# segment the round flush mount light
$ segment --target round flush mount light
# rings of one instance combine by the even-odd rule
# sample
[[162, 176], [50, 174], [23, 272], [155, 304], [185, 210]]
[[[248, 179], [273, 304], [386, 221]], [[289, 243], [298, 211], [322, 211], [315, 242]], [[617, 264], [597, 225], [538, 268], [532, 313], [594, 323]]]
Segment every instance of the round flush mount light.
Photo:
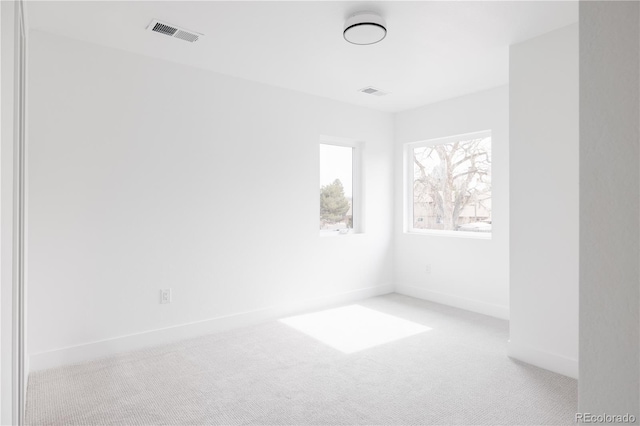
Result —
[[358, 45], [368, 45], [377, 43], [384, 39], [387, 33], [385, 20], [380, 16], [372, 12], [359, 12], [348, 18], [345, 24], [343, 35], [346, 41]]

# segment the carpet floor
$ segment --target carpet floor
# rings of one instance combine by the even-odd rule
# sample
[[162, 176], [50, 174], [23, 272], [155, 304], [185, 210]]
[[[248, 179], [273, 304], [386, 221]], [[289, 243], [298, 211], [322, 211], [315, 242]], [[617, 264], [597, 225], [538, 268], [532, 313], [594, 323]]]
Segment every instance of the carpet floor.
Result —
[[[356, 304], [362, 312], [379, 313], [381, 333], [361, 333], [373, 340], [360, 345], [349, 345], [346, 352], [320, 340], [327, 332], [318, 329], [318, 318], [295, 329], [288, 321], [275, 321], [75, 365], [30, 373], [28, 383], [26, 424], [103, 425], [312, 425], [540, 425], [573, 424], [577, 405], [577, 381], [506, 357], [509, 322], [396, 294], [362, 300]], [[367, 327], [368, 320], [355, 323], [354, 327]], [[393, 341], [393, 332], [400, 328], [399, 338]], [[386, 319], [394, 319], [388, 327], [382, 325]], [[358, 339], [351, 335], [344, 344]], [[384, 339], [376, 345], [378, 335]]]

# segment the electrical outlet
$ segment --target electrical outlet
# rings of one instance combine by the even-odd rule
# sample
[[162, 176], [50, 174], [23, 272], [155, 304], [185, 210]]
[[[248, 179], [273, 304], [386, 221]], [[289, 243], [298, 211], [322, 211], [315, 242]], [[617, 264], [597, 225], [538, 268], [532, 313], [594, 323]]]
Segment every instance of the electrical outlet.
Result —
[[161, 291], [161, 298], [160, 303], [163, 304], [171, 303], [171, 289], [164, 289], [162, 290]]
[[425, 273], [428, 275], [432, 274], [431, 273], [431, 266], [430, 264], [426, 264], [425, 267]]

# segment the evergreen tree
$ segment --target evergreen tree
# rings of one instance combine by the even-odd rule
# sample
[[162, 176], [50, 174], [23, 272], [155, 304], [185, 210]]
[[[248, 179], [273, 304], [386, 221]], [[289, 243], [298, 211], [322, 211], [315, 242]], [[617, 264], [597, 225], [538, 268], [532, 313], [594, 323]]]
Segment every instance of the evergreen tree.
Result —
[[345, 219], [346, 214], [350, 208], [349, 201], [345, 196], [343, 186], [340, 180], [337, 179], [332, 183], [321, 187], [320, 196], [320, 218], [325, 223], [337, 223]]

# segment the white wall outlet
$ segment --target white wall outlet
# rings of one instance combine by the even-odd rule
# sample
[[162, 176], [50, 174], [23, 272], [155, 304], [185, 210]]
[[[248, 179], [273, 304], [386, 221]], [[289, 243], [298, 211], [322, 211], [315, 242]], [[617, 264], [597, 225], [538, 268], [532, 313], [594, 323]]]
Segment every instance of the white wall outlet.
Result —
[[163, 304], [171, 303], [171, 289], [164, 289], [162, 290], [161, 291], [161, 298], [160, 303]]
[[426, 264], [424, 269], [426, 274], [429, 275], [431, 274], [431, 266], [430, 264]]

